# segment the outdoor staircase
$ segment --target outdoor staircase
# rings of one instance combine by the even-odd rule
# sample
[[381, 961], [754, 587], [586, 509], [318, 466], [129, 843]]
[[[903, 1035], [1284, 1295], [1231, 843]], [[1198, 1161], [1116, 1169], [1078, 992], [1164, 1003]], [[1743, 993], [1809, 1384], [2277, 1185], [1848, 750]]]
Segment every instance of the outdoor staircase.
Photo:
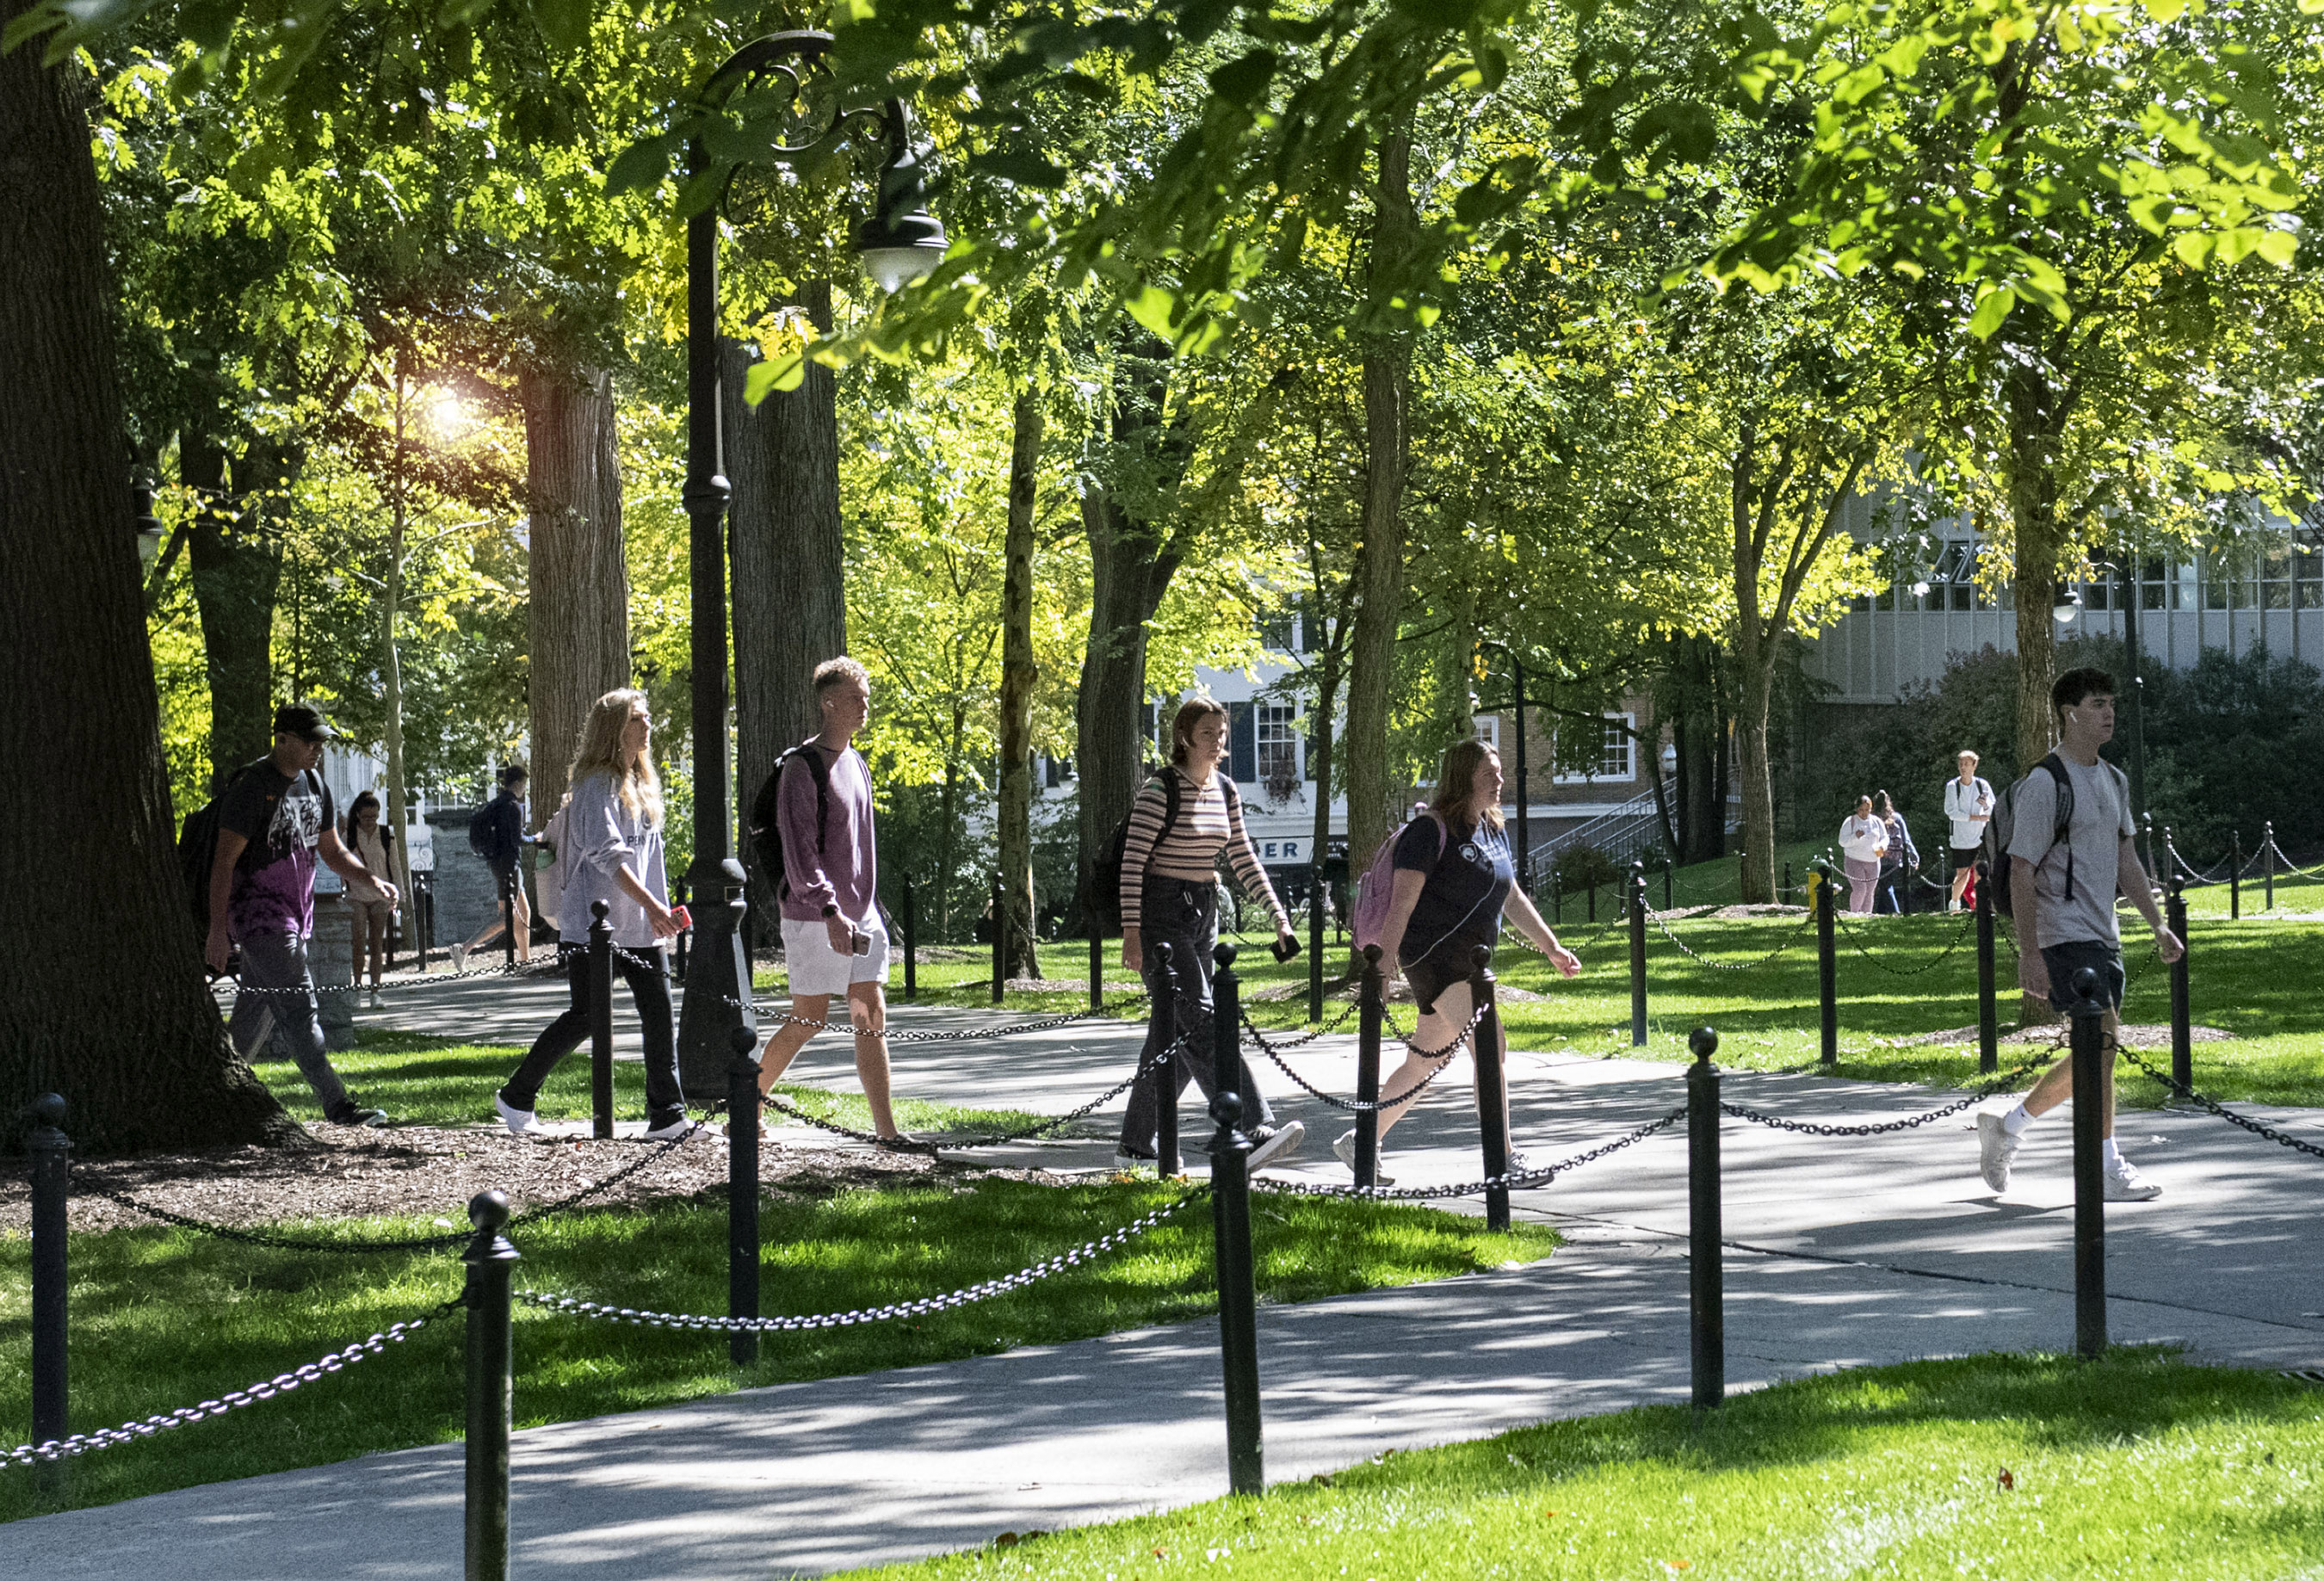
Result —
[[[1561, 852], [1583, 846], [1595, 847], [1618, 867], [1662, 845], [1662, 832], [1655, 789], [1650, 788], [1609, 812], [1563, 832], [1535, 843], [1530, 854], [1530, 870], [1545, 880]], [[1675, 780], [1665, 782], [1666, 794], [1675, 802]]]

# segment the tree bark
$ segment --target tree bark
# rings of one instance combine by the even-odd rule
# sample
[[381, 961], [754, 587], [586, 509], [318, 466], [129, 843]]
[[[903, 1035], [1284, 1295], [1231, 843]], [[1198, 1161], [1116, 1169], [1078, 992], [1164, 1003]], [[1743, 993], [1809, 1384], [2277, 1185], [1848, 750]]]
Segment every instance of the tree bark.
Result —
[[589, 711], [598, 697], [628, 685], [632, 678], [625, 551], [616, 415], [610, 374], [601, 370], [523, 369], [518, 381], [527, 439], [527, 503], [530, 523], [528, 712], [531, 746], [530, 786], [535, 827], [545, 825], [567, 790], [567, 771]]
[[[730, 536], [733, 587], [738, 812], [744, 820], [780, 754], [822, 728], [810, 685], [816, 666], [847, 651], [844, 556], [839, 486], [835, 386], [831, 370], [811, 362], [797, 390], [772, 392], [753, 410], [742, 398], [751, 354], [730, 342], [722, 359], [725, 466], [733, 489]], [[803, 307], [820, 333], [833, 326], [829, 283], [809, 283], [791, 302]], [[772, 924], [772, 891], [747, 838], [741, 854], [762, 905], [753, 907], [753, 917]]]
[[[203, 1148], [281, 1139], [298, 1131], [229, 1047], [217, 1010], [203, 987], [192, 914], [179, 874], [131, 514], [127, 444], [113, 350], [99, 197], [78, 69], [45, 69], [36, 43], [0, 55], [0, 648], [15, 693], [1, 740], [22, 805], [42, 813], [0, 846], [0, 885], [19, 900], [0, 918], [0, 952], [12, 964], [9, 991], [0, 997], [0, 1089], [14, 1105], [54, 1089], [69, 1101], [68, 1132], [87, 1153]], [[0, 26], [23, 10], [23, 0], [0, 0]], [[0, 1148], [21, 1148], [22, 1127], [0, 1130]], [[57, 925], [56, 905], [77, 915], [97, 907], [76, 925]]]
[[257, 491], [278, 481], [263, 455], [252, 454], [236, 472], [222, 446], [210, 436], [182, 431], [179, 443], [181, 481], [202, 492], [189, 531], [189, 569], [202, 630], [211, 709], [210, 739], [213, 795], [235, 770], [266, 755], [272, 747], [273, 699], [271, 639], [282, 561], [281, 543], [256, 530]]
[[[1367, 338], [1362, 368], [1367, 454], [1365, 487], [1354, 578], [1358, 589], [1348, 682], [1347, 762], [1349, 857], [1351, 873], [1362, 872], [1388, 828], [1390, 799], [1387, 755], [1387, 727], [1396, 663], [1395, 649], [1404, 589], [1404, 527], [1401, 512], [1406, 467], [1411, 348], [1410, 334], [1399, 328], [1379, 329]], [[1375, 281], [1394, 280], [1416, 244], [1417, 229], [1410, 188], [1410, 132], [1402, 128], [1383, 137], [1378, 153], [1378, 190], [1371, 265]]]
[[1038, 675], [1032, 647], [1033, 563], [1037, 475], [1045, 423], [1038, 392], [1028, 385], [1016, 398], [1005, 542], [1002, 661], [999, 725], [1000, 776], [999, 852], [1007, 915], [996, 921], [1002, 930], [1004, 968], [1008, 976], [1038, 979], [1032, 877], [1032, 703]]
[[[2015, 540], [2014, 574], [2017, 651], [2016, 761], [2021, 773], [2031, 768], [2054, 744], [2057, 729], [2049, 694], [2056, 678], [2056, 635], [2052, 609], [2064, 536], [2057, 507], [2057, 446], [2063, 421], [2062, 402], [2028, 347], [2009, 373], [2006, 391], [2010, 446], [2008, 480]], [[2021, 992], [2019, 1025], [2050, 1025], [2061, 1018], [2045, 996]]]

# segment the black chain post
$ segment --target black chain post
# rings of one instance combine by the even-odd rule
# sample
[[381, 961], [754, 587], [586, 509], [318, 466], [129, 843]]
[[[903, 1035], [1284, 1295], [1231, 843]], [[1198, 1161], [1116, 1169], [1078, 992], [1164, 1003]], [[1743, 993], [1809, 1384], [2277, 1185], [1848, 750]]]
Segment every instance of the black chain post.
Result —
[[1374, 943], [1364, 946], [1359, 988], [1359, 1032], [1357, 1100], [1363, 1107], [1356, 1117], [1354, 1176], [1357, 1186], [1368, 1189], [1377, 1186], [1379, 1114], [1376, 1107], [1379, 1097], [1384, 990], [1380, 945]]
[[1587, 887], [1586, 896], [1586, 923], [1595, 924], [1596, 919], [1596, 897], [1597, 881], [1593, 878]]
[[905, 980], [904, 997], [908, 1003], [917, 999], [917, 889], [910, 878], [907, 876], [903, 882], [903, 915], [902, 919]]
[[1776, 898], [1780, 901], [1783, 895], [1794, 892], [1794, 888], [1791, 861], [1785, 860], [1783, 870], [1782, 889]]
[[[68, 1346], [68, 1209], [71, 1143], [62, 1128], [68, 1111], [63, 1097], [49, 1092], [32, 1106], [36, 1123], [26, 1139], [31, 1156], [32, 1342], [32, 1441], [35, 1446], [65, 1439], [69, 1435]], [[62, 1484], [62, 1461], [44, 1467], [43, 1479], [52, 1490]]]
[[1666, 848], [1663, 853], [1663, 872], [1665, 912], [1674, 909], [1674, 853]]
[[612, 1138], [613, 1132], [613, 1062], [612, 1020], [612, 946], [608, 901], [599, 900], [591, 903], [593, 920], [588, 929], [587, 962], [591, 1048], [593, 1137], [599, 1139]]
[[2092, 1360], [2104, 1354], [2107, 1341], [2101, 1144], [2104, 1121], [2104, 1010], [2095, 970], [2082, 967], [2071, 979], [2076, 1001], [2071, 1009], [2072, 1134], [2073, 1137], [2076, 1348], [2079, 1355]]
[[[692, 930], [690, 925], [679, 931], [674, 940], [674, 970], [680, 984], [686, 979], [688, 951]], [[676, 887], [677, 904], [690, 910], [687, 887], [681, 881]]]
[[2264, 822], [2264, 854], [2265, 858], [2264, 878], [2264, 909], [2273, 910], [2274, 905], [2273, 884], [2276, 852], [2272, 821]]
[[512, 971], [516, 963], [517, 947], [514, 897], [520, 878], [513, 868], [507, 875], [498, 878], [503, 940], [503, 965], [506, 970]]
[[468, 1213], [475, 1233], [462, 1257], [468, 1269], [466, 1287], [466, 1372], [465, 1581], [506, 1581], [510, 1568], [510, 1429], [512, 1413], [512, 1343], [511, 1316], [511, 1274], [520, 1255], [501, 1231], [509, 1218], [508, 1199], [499, 1190], [486, 1190], [471, 1199]]
[[2183, 1089], [2191, 1087], [2190, 968], [2186, 905], [2181, 879], [2174, 870], [2167, 887], [2165, 924], [2181, 942], [2181, 957], [2170, 964], [2170, 997], [2172, 1071], [2173, 1079]]
[[1170, 1179], [1183, 1172], [1178, 1122], [1178, 1092], [1176, 1061], [1182, 1056], [1174, 1051], [1180, 1033], [1178, 980], [1173, 945], [1165, 942], [1154, 944], [1155, 970], [1159, 980], [1161, 1050], [1150, 1079], [1155, 1082], [1157, 1130], [1156, 1140], [1157, 1178]]
[[1255, 1288], [1247, 1163], [1250, 1141], [1237, 1127], [1244, 1108], [1240, 1089], [1240, 1024], [1239, 978], [1232, 969], [1236, 946], [1222, 942], [1213, 950], [1218, 970], [1213, 980], [1214, 1092], [1211, 1113], [1218, 1127], [1211, 1144], [1212, 1184], [1231, 1490], [1235, 1494], [1259, 1495], [1264, 1488], [1262, 1428], [1256, 1336]]
[[[761, 1241], [760, 1218], [760, 1063], [756, 1056], [757, 1040], [753, 1029], [737, 1026], [730, 1035], [734, 1056], [729, 1067], [729, 1317], [755, 1319], [760, 1316]], [[754, 1362], [760, 1354], [756, 1330], [730, 1330], [730, 1357], [738, 1366]]]
[[1631, 1003], [1631, 1047], [1644, 1047], [1647, 1043], [1646, 929], [1647, 899], [1643, 859], [1634, 859], [1628, 882], [1629, 957]]
[[1838, 1064], [1835, 924], [1837, 890], [1835, 871], [1829, 863], [1820, 862], [1813, 867], [1812, 877], [1818, 948], [1818, 970], [1820, 1002], [1820, 1060], [1826, 1067]]
[[1706, 1026], [1695, 1029], [1688, 1039], [1695, 1059], [1686, 1076], [1689, 1151], [1692, 1402], [1697, 1411], [1719, 1408], [1724, 1398], [1723, 1278], [1720, 1144], [1720, 1073], [1711, 1061], [1720, 1043], [1715, 1030]]
[[1005, 897], [1002, 876], [997, 869], [992, 876], [991, 887], [991, 903], [992, 922], [991, 1002], [997, 1005], [1004, 1001], [1006, 929]]
[[1485, 1193], [1488, 1228], [1507, 1229], [1510, 1222], [1508, 1194], [1505, 1178], [1508, 1172], [1509, 1140], [1507, 1123], [1505, 1074], [1499, 1055], [1498, 1012], [1495, 1004], [1495, 978], [1490, 966], [1492, 951], [1480, 944], [1473, 949], [1471, 958], [1472, 1011], [1481, 1012], [1471, 1037], [1471, 1052], [1476, 1075], [1476, 1092], [1480, 1111], [1484, 1174], [1489, 1182]]
[[1084, 908], [1088, 936], [1088, 979], [1090, 1008], [1093, 1013], [1102, 1008], [1102, 985], [1104, 933], [1096, 904], [1093, 900]]
[[2154, 825], [2152, 811], [2141, 813], [2141, 826], [2144, 848], [2144, 865], [2150, 881], [2159, 876], [2153, 855], [2154, 848]]
[[1323, 918], [1325, 879], [1322, 856], [1319, 851], [1312, 858], [1310, 870], [1309, 942], [1309, 1020], [1319, 1025], [1322, 1021], [1324, 987], [1323, 964], [1324, 931]]
[[2239, 831], [2231, 831], [2230, 880], [2231, 921], [2240, 919], [2240, 879], [2244, 864]]
[[1988, 864], [1980, 858], [1974, 866], [1974, 907], [1978, 941], [1978, 1018], [1979, 1072], [1992, 1073], [1997, 1071], [1997, 1020], [1995, 915]]
[[432, 876], [414, 873], [410, 875], [413, 893], [411, 898], [413, 926], [416, 936], [417, 972], [423, 977], [428, 973], [429, 947], [432, 941], [432, 919], [426, 915], [431, 902]]
[[1554, 867], [1550, 878], [1550, 887], [1554, 925], [1562, 925], [1563, 920], [1562, 909], [1563, 900], [1562, 877], [1557, 868]]

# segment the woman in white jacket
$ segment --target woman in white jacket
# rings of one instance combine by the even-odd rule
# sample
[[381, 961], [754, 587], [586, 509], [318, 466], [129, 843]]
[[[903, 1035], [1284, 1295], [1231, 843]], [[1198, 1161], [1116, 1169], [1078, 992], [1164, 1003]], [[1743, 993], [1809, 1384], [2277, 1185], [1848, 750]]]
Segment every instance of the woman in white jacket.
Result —
[[1870, 795], [1860, 796], [1854, 813], [1841, 823], [1839, 841], [1851, 887], [1850, 912], [1862, 915], [1870, 913], [1878, 880], [1880, 859], [1888, 848], [1888, 836], [1886, 825], [1875, 814]]

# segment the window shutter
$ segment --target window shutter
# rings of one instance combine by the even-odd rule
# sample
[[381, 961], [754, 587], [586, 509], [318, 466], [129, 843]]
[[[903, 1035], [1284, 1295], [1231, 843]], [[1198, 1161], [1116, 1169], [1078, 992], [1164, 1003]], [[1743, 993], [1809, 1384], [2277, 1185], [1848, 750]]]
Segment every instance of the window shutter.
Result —
[[1256, 783], [1257, 779], [1256, 717], [1253, 704], [1248, 702], [1231, 703], [1230, 772], [1238, 784]]

